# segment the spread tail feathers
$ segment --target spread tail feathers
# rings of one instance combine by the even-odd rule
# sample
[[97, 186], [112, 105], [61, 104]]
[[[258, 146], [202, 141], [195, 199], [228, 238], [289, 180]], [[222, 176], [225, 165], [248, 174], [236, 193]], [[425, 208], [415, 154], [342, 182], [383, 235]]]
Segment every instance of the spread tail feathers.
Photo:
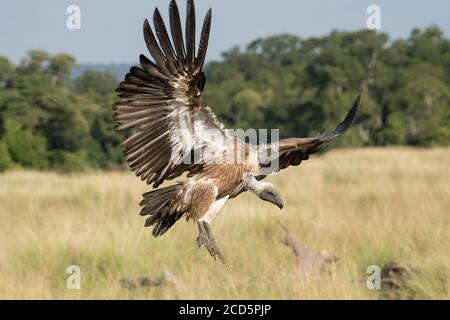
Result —
[[177, 196], [183, 187], [179, 184], [151, 191], [143, 194], [143, 199], [140, 204], [142, 208], [140, 215], [145, 216], [150, 215], [145, 222], [145, 227], [154, 226], [152, 233], [155, 237], [162, 235], [178, 220], [181, 218], [184, 213], [177, 210], [176, 205], [174, 205]]

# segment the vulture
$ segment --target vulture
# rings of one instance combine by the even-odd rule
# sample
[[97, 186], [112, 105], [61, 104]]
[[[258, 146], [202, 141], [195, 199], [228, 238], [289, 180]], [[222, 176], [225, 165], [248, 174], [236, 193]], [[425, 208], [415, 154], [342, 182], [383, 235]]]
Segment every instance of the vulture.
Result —
[[[284, 202], [271, 183], [262, 180], [266, 177], [290, 166], [297, 166], [311, 155], [319, 151], [322, 145], [342, 135], [354, 122], [360, 103], [359, 95], [343, 121], [329, 134], [321, 133], [313, 137], [283, 139], [270, 143], [249, 143], [234, 135], [219, 122], [210, 106], [203, 104], [201, 98], [207, 79], [203, 70], [210, 33], [212, 14], [211, 8], [207, 11], [196, 48], [196, 20], [193, 0], [188, 0], [184, 35], [177, 2], [172, 0], [169, 7], [169, 30], [165, 25], [158, 9], [154, 11], [153, 20], [154, 30], [146, 19], [143, 25], [144, 40], [152, 59], [140, 54], [140, 66], [132, 66], [117, 90], [119, 98], [113, 107], [113, 116], [119, 130], [125, 131], [126, 137], [122, 144], [123, 152], [130, 168], [141, 180], [153, 186], [153, 190], [143, 194], [141, 215], [146, 217], [145, 226], [153, 226], [152, 234], [156, 237], [163, 235], [183, 216], [197, 224], [199, 233], [196, 243], [199, 248], [203, 245], [214, 259], [218, 258], [225, 264], [224, 257], [216, 243], [211, 228], [212, 223], [229, 200], [246, 191], [253, 193], [261, 199], [283, 208]], [[169, 186], [159, 187], [163, 182], [181, 177], [185, 177]]]

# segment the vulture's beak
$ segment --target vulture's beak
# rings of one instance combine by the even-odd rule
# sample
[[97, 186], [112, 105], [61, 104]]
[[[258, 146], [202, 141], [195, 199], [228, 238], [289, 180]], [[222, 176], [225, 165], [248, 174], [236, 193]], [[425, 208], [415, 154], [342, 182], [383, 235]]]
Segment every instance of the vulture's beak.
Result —
[[278, 197], [276, 203], [277, 206], [281, 209], [283, 209], [284, 205], [284, 203], [282, 199]]
[[271, 203], [275, 205], [281, 209], [284, 207], [284, 203], [280, 196], [275, 192], [272, 190], [263, 190], [259, 195], [260, 198]]

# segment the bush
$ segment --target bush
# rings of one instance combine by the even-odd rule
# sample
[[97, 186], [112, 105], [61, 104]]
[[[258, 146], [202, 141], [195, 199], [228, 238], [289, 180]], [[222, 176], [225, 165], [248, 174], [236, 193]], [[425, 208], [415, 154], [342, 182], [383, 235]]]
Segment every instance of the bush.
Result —
[[25, 168], [46, 169], [48, 166], [48, 159], [46, 139], [40, 135], [31, 133], [30, 131], [19, 129], [17, 127], [7, 131], [4, 137], [4, 141], [6, 144], [11, 158], [13, 162]]
[[392, 114], [389, 118], [385, 127], [380, 128], [376, 130], [373, 138], [376, 145], [386, 146], [387, 145], [401, 145], [405, 143], [406, 130], [403, 123], [402, 124], [401, 118], [396, 114]]
[[7, 146], [4, 142], [0, 141], [0, 172], [4, 171], [12, 167], [13, 166], [13, 162], [9, 153], [8, 147]]
[[51, 164], [52, 168], [58, 171], [65, 173], [71, 173], [82, 172], [87, 170], [89, 166], [87, 161], [85, 152], [81, 151], [76, 153], [72, 152], [64, 151], [58, 151], [60, 150], [52, 152], [51, 157]]

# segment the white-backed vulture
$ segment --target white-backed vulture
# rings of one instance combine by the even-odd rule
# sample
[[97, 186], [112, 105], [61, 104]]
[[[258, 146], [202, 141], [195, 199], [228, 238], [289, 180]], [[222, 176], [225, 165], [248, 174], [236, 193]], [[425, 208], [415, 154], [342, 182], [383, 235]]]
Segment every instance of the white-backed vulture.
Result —
[[[267, 176], [291, 165], [296, 166], [318, 151], [321, 145], [342, 135], [352, 124], [356, 116], [360, 101], [359, 96], [346, 117], [331, 134], [321, 134], [308, 138], [292, 138], [259, 145], [247, 143], [231, 134], [216, 118], [211, 108], [200, 101], [206, 80], [203, 68], [209, 39], [212, 13], [211, 9], [206, 13], [196, 53], [195, 28], [196, 20], [193, 0], [187, 0], [187, 14], [184, 38], [177, 3], [173, 0], [170, 4], [170, 35], [157, 8], [153, 13], [154, 32], [146, 19], [143, 28], [145, 42], [153, 60], [140, 56], [140, 67], [132, 67], [117, 90], [120, 99], [114, 106], [114, 117], [119, 129], [127, 132], [128, 136], [123, 143], [124, 154], [131, 169], [147, 184], [153, 184], [153, 190], [143, 195], [141, 215], [146, 216], [145, 226], [153, 226], [153, 236], [163, 235], [182, 215], [196, 222], [199, 229], [198, 246], [204, 245], [212, 256], [225, 260], [215, 242], [210, 225], [229, 199], [235, 197], [244, 191], [251, 191], [260, 198], [282, 208], [284, 204], [271, 183], [261, 181]], [[167, 187], [158, 188], [164, 181], [180, 177], [183, 173], [187, 174], [185, 179]]]

